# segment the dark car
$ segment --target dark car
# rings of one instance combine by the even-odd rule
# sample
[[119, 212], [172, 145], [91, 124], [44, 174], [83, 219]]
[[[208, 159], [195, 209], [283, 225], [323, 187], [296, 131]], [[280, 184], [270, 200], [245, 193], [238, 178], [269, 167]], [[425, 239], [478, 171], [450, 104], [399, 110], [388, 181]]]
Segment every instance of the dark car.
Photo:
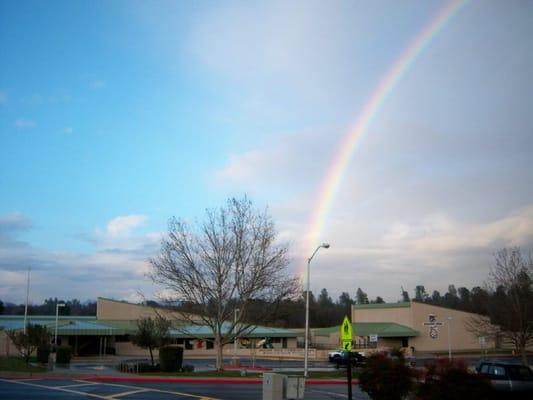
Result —
[[479, 374], [484, 376], [491, 381], [490, 382], [494, 390], [501, 392], [516, 392], [529, 393], [533, 394], [533, 373], [528, 366], [513, 363], [496, 361], [482, 361], [477, 366], [477, 370]]
[[339, 366], [344, 365], [348, 365], [350, 359], [352, 366], [360, 366], [364, 364], [366, 360], [364, 356], [361, 353], [357, 352], [340, 351], [336, 351], [331, 353], [328, 355], [329, 361]]

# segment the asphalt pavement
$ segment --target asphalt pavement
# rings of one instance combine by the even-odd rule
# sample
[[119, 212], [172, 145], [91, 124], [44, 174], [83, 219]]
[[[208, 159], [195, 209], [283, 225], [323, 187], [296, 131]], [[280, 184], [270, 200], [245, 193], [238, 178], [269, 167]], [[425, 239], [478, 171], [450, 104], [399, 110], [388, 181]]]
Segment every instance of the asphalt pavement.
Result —
[[[247, 400], [262, 399], [262, 386], [260, 382], [248, 383], [233, 383], [229, 380], [222, 380], [216, 383], [195, 383], [191, 382], [153, 383], [142, 382], [134, 383], [107, 383], [78, 379], [0, 379], [0, 391], [2, 400], [18, 400], [22, 399], [47, 400], [55, 399], [64, 400], [77, 400], [91, 398], [111, 400], [115, 399], [128, 400], [158, 400], [162, 399], [191, 400]], [[346, 384], [314, 384], [306, 386], [304, 399], [309, 400], [347, 399], [347, 389]], [[360, 391], [358, 387], [353, 385], [353, 400], [369, 400], [368, 396]]]

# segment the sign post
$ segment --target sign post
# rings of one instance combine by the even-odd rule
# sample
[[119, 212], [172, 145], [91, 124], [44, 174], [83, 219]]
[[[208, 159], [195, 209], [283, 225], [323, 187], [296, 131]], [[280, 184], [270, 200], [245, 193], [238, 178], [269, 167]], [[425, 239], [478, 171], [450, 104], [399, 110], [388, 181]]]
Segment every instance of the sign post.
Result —
[[352, 339], [353, 341], [352, 332], [352, 325], [350, 320], [348, 316], [345, 316], [342, 323], [340, 335], [341, 339], [342, 349], [347, 352], [348, 359], [347, 360], [347, 371], [348, 393], [348, 399], [352, 400], [352, 376], [351, 361]]

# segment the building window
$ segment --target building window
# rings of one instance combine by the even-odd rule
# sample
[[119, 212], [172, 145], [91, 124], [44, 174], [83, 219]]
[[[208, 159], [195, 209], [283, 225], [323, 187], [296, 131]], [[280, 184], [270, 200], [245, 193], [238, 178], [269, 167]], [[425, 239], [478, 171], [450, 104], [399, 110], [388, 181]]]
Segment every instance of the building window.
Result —
[[286, 337], [285, 337], [283, 338], [282, 339], [282, 348], [285, 348], [283, 349], [287, 348], [288, 345], [288, 341]]
[[206, 340], [206, 350], [209, 350], [214, 348], [214, 341], [212, 340]]

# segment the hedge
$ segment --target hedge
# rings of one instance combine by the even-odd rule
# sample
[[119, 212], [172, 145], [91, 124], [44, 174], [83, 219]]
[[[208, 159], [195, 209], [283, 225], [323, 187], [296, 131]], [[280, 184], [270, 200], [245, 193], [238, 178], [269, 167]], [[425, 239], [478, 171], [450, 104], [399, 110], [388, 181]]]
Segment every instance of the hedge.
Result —
[[56, 351], [56, 364], [68, 364], [70, 363], [71, 355], [71, 348], [68, 346], [59, 346]]
[[49, 356], [51, 352], [51, 348], [50, 345], [46, 344], [41, 344], [37, 349], [37, 361], [40, 363], [48, 363]]
[[179, 371], [182, 367], [183, 357], [183, 348], [175, 346], [164, 346], [159, 349], [160, 370], [166, 372], [175, 372]]

